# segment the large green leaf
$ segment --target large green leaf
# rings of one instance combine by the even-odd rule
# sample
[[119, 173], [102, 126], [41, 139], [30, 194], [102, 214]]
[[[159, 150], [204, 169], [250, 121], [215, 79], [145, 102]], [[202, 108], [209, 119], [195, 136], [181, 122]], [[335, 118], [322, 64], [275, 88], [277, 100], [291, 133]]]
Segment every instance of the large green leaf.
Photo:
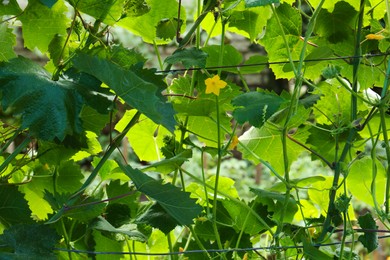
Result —
[[[92, 233], [94, 244], [94, 249], [95, 251], [104, 252], [123, 252], [123, 248], [122, 241], [117, 241], [108, 237], [104, 235], [103, 236], [104, 232], [100, 232], [96, 230], [93, 230]], [[95, 256], [95, 260], [120, 260], [121, 256], [119, 254], [101, 255], [99, 254]]]
[[13, 226], [9, 229], [5, 230], [3, 234], [0, 237], [1, 244], [6, 246], [12, 248], [14, 252], [10, 257], [4, 259], [57, 259], [55, 255], [53, 250], [56, 243], [60, 240], [60, 236], [52, 229], [45, 225], [36, 225], [21, 224]]
[[[354, 197], [374, 207], [374, 198], [378, 205], [382, 205], [385, 199], [386, 181], [386, 171], [382, 164], [378, 161], [377, 159], [375, 163], [370, 157], [366, 156], [362, 158], [353, 162], [349, 169], [347, 177], [347, 184], [348, 188]], [[376, 172], [375, 177], [375, 194], [373, 194], [372, 188], [372, 184], [374, 180], [374, 174], [373, 172], [374, 168]]]
[[52, 81], [49, 73], [29, 59], [21, 57], [13, 59], [8, 63], [0, 63], [0, 90], [2, 94], [2, 103], [3, 109], [11, 108], [14, 113], [22, 115], [22, 129], [28, 128], [32, 135], [44, 140], [52, 140], [56, 139], [63, 141], [66, 136], [79, 136], [82, 132], [82, 124], [79, 116], [83, 103], [84, 105], [83, 95], [90, 99], [97, 95], [91, 94], [92, 90], [88, 90], [76, 91], [83, 88], [79, 83], [63, 79], [56, 81]]
[[[221, 47], [218, 45], [211, 45], [203, 48], [201, 50], [208, 54], [206, 66], [209, 68], [212, 67], [218, 67], [222, 64], [219, 64], [221, 54], [222, 56], [222, 61], [224, 66], [235, 66], [240, 65], [243, 59], [242, 55], [236, 48], [231, 45], [226, 45], [223, 50], [223, 54], [220, 53]], [[236, 68], [233, 69], [236, 70]]]
[[280, 3], [280, 0], [245, 0], [245, 3], [246, 7], [252, 7], [263, 6], [272, 4], [276, 3]]
[[[265, 48], [268, 54], [270, 62], [286, 62], [286, 64], [274, 64], [270, 66], [277, 78], [292, 78], [294, 75], [290, 64], [288, 63], [289, 59], [288, 53], [290, 53], [293, 59], [298, 59], [304, 42], [299, 38], [302, 34], [302, 23], [301, 16], [298, 10], [293, 8], [289, 4], [283, 3], [276, 9], [276, 13], [268, 20], [265, 34], [261, 41]], [[287, 42], [287, 46], [283, 38], [283, 34], [285, 34], [285, 38]], [[283, 30], [279, 24], [279, 20], [283, 28]]]
[[3, 23], [4, 24], [0, 24], [0, 62], [3, 61], [7, 61], [12, 58], [16, 57], [15, 52], [14, 54], [13, 47], [15, 46], [16, 42], [16, 35], [12, 33], [12, 29], [7, 27], [7, 24]]
[[68, 10], [63, 1], [58, 1], [51, 9], [37, 0], [32, 1], [28, 1], [28, 5], [21, 16], [19, 18], [23, 25], [23, 38], [26, 47], [32, 50], [36, 47], [42, 52], [46, 52], [50, 43], [55, 35], [66, 35], [67, 33], [68, 20], [66, 13]]
[[[274, 122], [274, 120], [284, 120], [286, 110], [282, 110], [274, 114], [261, 128], [252, 127], [239, 138], [241, 145], [237, 146], [242, 153], [244, 158], [254, 161], [256, 163], [260, 162], [258, 158], [269, 162], [274, 169], [280, 174], [284, 174], [284, 166], [282, 136], [282, 132]], [[300, 108], [290, 121], [289, 129], [296, 131], [289, 136], [304, 144], [309, 134], [306, 128], [298, 128], [301, 124], [305, 122], [309, 115], [310, 111], [300, 107]], [[304, 148], [287, 138], [286, 139], [287, 155], [289, 159], [289, 162], [296, 160], [301, 152], [305, 150]]]
[[[121, 20], [118, 24], [119, 25], [129, 30], [135, 34], [141, 36], [145, 42], [149, 43], [153, 43], [154, 41], [159, 44], [163, 44], [167, 43], [171, 41], [170, 39], [162, 39], [157, 37], [157, 27], [160, 22], [165, 19], [173, 19], [178, 17], [178, 2], [175, 0], [167, 0], [163, 1], [159, 0], [150, 0], [146, 3], [151, 7], [150, 11], [145, 14], [138, 17], [128, 17]], [[181, 19], [186, 22], [186, 15], [185, 10], [182, 6], [181, 11]], [[185, 22], [181, 27], [182, 34], [185, 30]]]
[[193, 67], [205, 68], [206, 64], [206, 60], [208, 56], [208, 54], [201, 50], [194, 47], [187, 49], [179, 49], [176, 51], [170, 56], [165, 59], [165, 62], [170, 64], [174, 64], [180, 62], [184, 65], [184, 67], [188, 69], [188, 68]]
[[189, 193], [183, 192], [178, 188], [168, 183], [164, 184], [150, 177], [139, 170], [134, 169], [129, 166], [119, 165], [122, 169], [132, 180], [139, 191], [152, 198], [157, 201], [162, 208], [172, 217], [173, 217], [178, 224], [183, 225], [187, 225], [191, 224], [193, 219], [199, 215], [202, 209], [200, 206], [195, 203], [195, 199], [190, 199]]
[[31, 215], [31, 211], [28, 205], [26, 200], [24, 199], [23, 194], [19, 192], [16, 186], [1, 185], [0, 188], [0, 222], [5, 226], [21, 223], [28, 223], [32, 222]]
[[112, 25], [121, 18], [123, 12], [125, 0], [86, 0], [80, 1], [68, 0], [71, 4], [75, 6], [78, 10], [82, 12], [90, 15], [96, 19], [102, 21], [107, 24]]
[[277, 111], [282, 103], [287, 101], [285, 99], [277, 95], [272, 93], [262, 92], [249, 92], [240, 95], [236, 97], [232, 100], [232, 104], [236, 107], [233, 113], [234, 118], [241, 124], [248, 122], [253, 126], [257, 127], [261, 127], [266, 121], [269, 118]]
[[141, 112], [151, 119], [157, 124], [161, 124], [169, 130], [173, 132], [176, 123], [174, 117], [174, 111], [171, 104], [167, 103], [166, 100], [161, 93], [165, 84], [162, 80], [162, 77], [157, 76], [151, 71], [136, 68], [126, 69], [110, 61], [94, 56], [83, 53], [79, 53], [73, 60], [76, 68], [93, 76], [106, 84], [112, 89], [127, 103]]
[[145, 212], [136, 219], [136, 223], [145, 224], [147, 224], [155, 228], [159, 229], [166, 234], [167, 234], [174, 229], [177, 225], [178, 224], [176, 220], [169, 214], [167, 212], [160, 204], [156, 203], [155, 203]]

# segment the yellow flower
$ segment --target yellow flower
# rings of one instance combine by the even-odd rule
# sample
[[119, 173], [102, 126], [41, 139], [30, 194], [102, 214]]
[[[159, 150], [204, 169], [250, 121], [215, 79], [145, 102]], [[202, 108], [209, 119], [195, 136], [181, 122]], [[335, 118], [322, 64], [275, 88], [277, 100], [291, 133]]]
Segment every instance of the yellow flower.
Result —
[[229, 144], [229, 148], [227, 149], [232, 150], [238, 145], [239, 141], [238, 137], [235, 135], [232, 137], [231, 143]]
[[369, 34], [364, 37], [368, 40], [379, 40], [377, 41], [384, 39], [384, 36], [379, 34]]
[[214, 77], [206, 79], [205, 81], [206, 87], [206, 94], [213, 93], [218, 96], [219, 96], [220, 92], [220, 89], [225, 88], [227, 84], [225, 81], [221, 80], [219, 76], [217, 75], [214, 76]]

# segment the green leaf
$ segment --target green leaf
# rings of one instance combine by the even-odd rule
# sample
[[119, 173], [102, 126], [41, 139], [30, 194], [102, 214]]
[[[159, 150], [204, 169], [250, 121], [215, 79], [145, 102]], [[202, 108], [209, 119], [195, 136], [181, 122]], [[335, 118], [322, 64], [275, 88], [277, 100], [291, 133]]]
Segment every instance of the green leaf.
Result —
[[[103, 235], [102, 232], [101, 232], [94, 230], [92, 233], [94, 243], [94, 250], [100, 252], [123, 252], [123, 243], [122, 241], [120, 242]], [[99, 254], [95, 256], [95, 260], [120, 260], [121, 256], [118, 254], [111, 254], [107, 255], [101, 254], [102, 255]]]
[[294, 198], [290, 194], [290, 198], [288, 200], [287, 204], [285, 204], [286, 195], [284, 194], [279, 193], [255, 188], [250, 188], [251, 192], [252, 192], [257, 195], [257, 197], [261, 202], [265, 200], [269, 199], [273, 201], [276, 201], [274, 208], [272, 208], [268, 207], [268, 211], [273, 211], [274, 213], [272, 217], [273, 221], [278, 222], [280, 218], [283, 213], [282, 212], [284, 207], [289, 209], [285, 211], [284, 216], [284, 223], [290, 223], [293, 219], [295, 214], [298, 210], [298, 206], [297, 203]]
[[38, 0], [29, 1], [27, 7], [19, 18], [23, 25], [23, 37], [25, 46], [31, 50], [32, 50], [36, 47], [44, 53], [48, 50], [48, 47], [55, 35], [66, 35], [69, 19], [65, 16], [68, 10], [63, 1], [58, 1], [55, 5], [50, 8], [44, 5]]
[[[374, 207], [375, 206], [374, 199], [378, 205], [383, 205], [385, 197], [384, 196], [386, 188], [386, 170], [381, 163], [377, 160], [373, 161], [368, 155], [358, 160], [355, 160], [350, 167], [347, 177], [347, 184], [348, 188], [354, 197]], [[376, 171], [375, 176], [375, 194], [373, 194], [371, 187], [373, 180], [373, 168]]]
[[[171, 41], [170, 39], [166, 40], [158, 38], [156, 28], [161, 20], [166, 19], [170, 20], [178, 17], [178, 2], [175, 0], [167, 0], [163, 1], [159, 0], [150, 0], [146, 2], [150, 7], [150, 11], [140, 16], [136, 17], [127, 17], [118, 22], [118, 25], [123, 27], [129, 30], [135, 34], [142, 37], [145, 42], [149, 43], [153, 43], [154, 41], [158, 44], [165, 44]], [[186, 21], [186, 16], [185, 9], [181, 6], [181, 20]], [[185, 29], [185, 23], [181, 27], [181, 33], [184, 33]]]
[[[239, 138], [240, 144], [238, 147], [239, 151], [242, 152], [244, 158], [254, 161], [255, 163], [259, 163], [258, 157], [264, 161], [268, 161], [271, 165], [278, 173], [283, 175], [284, 169], [283, 153], [281, 152], [283, 149], [282, 144], [281, 131], [275, 125], [274, 120], [281, 120], [278, 122], [283, 122], [283, 118], [285, 119], [285, 114], [286, 110], [283, 110], [276, 113], [260, 128], [252, 127]], [[297, 112], [290, 121], [289, 129], [298, 130], [289, 136], [302, 143], [305, 143], [309, 134], [306, 128], [296, 128], [305, 122], [309, 115], [310, 111], [300, 107]], [[305, 150], [304, 148], [287, 138], [286, 142], [287, 148], [287, 154], [290, 162], [296, 160], [299, 154]]]
[[193, 48], [184, 49], [180, 49], [176, 50], [173, 54], [165, 59], [165, 62], [170, 64], [174, 64], [180, 62], [181, 62], [186, 69], [193, 67], [205, 68], [206, 66], [206, 62], [208, 55], [207, 53], [202, 50], [198, 49], [199, 48], [191, 47]]
[[151, 207], [144, 213], [136, 219], [136, 223], [145, 224], [147, 224], [155, 228], [157, 228], [161, 230], [166, 235], [176, 227], [178, 223], [159, 203], [156, 203]]
[[[138, 123], [132, 127], [126, 135], [129, 141], [132, 148], [140, 160], [147, 161], [160, 161], [163, 157], [162, 153], [160, 149], [164, 144], [164, 138], [171, 134], [168, 130], [162, 126], [158, 125], [148, 118], [143, 115], [141, 115]], [[135, 114], [137, 110], [127, 110], [122, 118], [114, 128], [120, 132], [121, 132], [131, 120]]]
[[59, 0], [39, 0], [40, 2], [50, 8]]
[[[259, 38], [263, 32], [267, 24], [267, 20], [271, 17], [272, 13], [270, 6], [261, 6], [257, 7], [253, 7], [249, 9], [245, 9], [241, 11], [233, 11], [229, 18], [229, 22], [227, 30], [238, 34], [242, 35], [247, 38], [252, 42]], [[272, 0], [270, 1], [276, 1]]]
[[[79, 196], [78, 201], [75, 202], [71, 207], [63, 209], [64, 211], [63, 216], [69, 217], [76, 220], [80, 221], [84, 223], [89, 223], [93, 219], [103, 214], [106, 204], [103, 200], [103, 192], [96, 194], [98, 192], [95, 192], [94, 196]], [[69, 196], [66, 197], [60, 197], [60, 200], [65, 199], [66, 204], [66, 199], [69, 199]], [[49, 219], [50, 222], [53, 219]]]
[[16, 54], [14, 53], [13, 48], [16, 44], [16, 35], [12, 33], [12, 29], [7, 27], [7, 23], [2, 23], [4, 24], [0, 24], [0, 62], [3, 61], [7, 61], [12, 58], [16, 57]]
[[[170, 40], [174, 38], [177, 34], [178, 27], [179, 28], [180, 28], [183, 22], [183, 20], [178, 21], [178, 19], [176, 18], [172, 18], [168, 19], [163, 19], [159, 21], [156, 27], [156, 37], [166, 40], [170, 39]], [[180, 22], [180, 26], [179, 24]]]
[[161, 124], [173, 133], [176, 122], [174, 118], [174, 111], [171, 104], [167, 103], [166, 99], [162, 96], [161, 92], [165, 84], [160, 76], [156, 76], [152, 71], [144, 70], [140, 70], [134, 67], [130, 70], [127, 70], [107, 60], [104, 60], [97, 57], [82, 53], [80, 53], [73, 59], [74, 67], [95, 77], [106, 84], [112, 89], [128, 104], [140, 111], [152, 120], [157, 124]]
[[22, 223], [32, 223], [31, 215], [31, 211], [26, 200], [24, 198], [22, 193], [18, 191], [17, 186], [4, 185], [0, 185], [0, 197], [2, 198], [0, 201], [0, 220], [1, 224], [7, 227], [15, 224]]
[[263, 6], [272, 4], [276, 3], [280, 3], [280, 0], [245, 0], [245, 6], [249, 8], [252, 7]]
[[[219, 63], [221, 54], [223, 57], [223, 65], [226, 66], [235, 66], [240, 65], [243, 59], [241, 53], [235, 48], [231, 45], [225, 45], [223, 54], [220, 53], [220, 49], [221, 49], [219, 45], [211, 45], [203, 48], [202, 49], [203, 52], [207, 53], [208, 57], [207, 58], [206, 68], [215, 67], [219, 67], [220, 65]], [[233, 69], [236, 70], [236, 68]]]
[[161, 182], [155, 180], [147, 175], [136, 169], [134, 169], [129, 166], [120, 165], [125, 174], [129, 176], [132, 180], [139, 191], [152, 198], [157, 201], [164, 210], [176, 220], [178, 224], [183, 225], [187, 225], [191, 224], [193, 219], [199, 215], [202, 209], [200, 206], [195, 203], [195, 200], [190, 198], [189, 193], [183, 192], [178, 188], [169, 183], [165, 184], [161, 184]]
[[[66, 136], [77, 136], [81, 135], [82, 131], [81, 121], [79, 116], [83, 102], [83, 98], [77, 90], [79, 84], [67, 80], [61, 79], [57, 81], [52, 81], [49, 73], [29, 59], [20, 57], [13, 59], [8, 63], [0, 63], [0, 90], [2, 93], [2, 105], [4, 110], [11, 107], [14, 113], [22, 115], [22, 129], [28, 128], [31, 134], [43, 140], [52, 140], [56, 139], [63, 141]], [[88, 93], [92, 98], [93, 94]]]
[[163, 160], [152, 164], [142, 169], [143, 172], [148, 171], [153, 171], [158, 172], [163, 174], [167, 174], [172, 172], [177, 169], [185, 162], [192, 158], [192, 150], [184, 150], [184, 151], [168, 159]]
[[[82, 1], [76, 1], [75, 8], [80, 11], [84, 13], [88, 14], [95, 18], [95, 19], [100, 20], [109, 25], [113, 25], [121, 18], [125, 0], [84, 0]], [[73, 2], [72, 0], [68, 2]]]
[[57, 259], [53, 251], [54, 247], [60, 239], [60, 237], [56, 232], [56, 231], [50, 228], [46, 225], [40, 225], [36, 224], [32, 225], [25, 224], [13, 225], [10, 229], [5, 230], [3, 234], [0, 237], [1, 244], [5, 245], [4, 244], [13, 249], [14, 253], [12, 259]]
[[[268, 63], [268, 57], [266, 56], [256, 55], [252, 55], [248, 60], [244, 61], [243, 66], [238, 69], [241, 74], [248, 74], [259, 73], [265, 68]], [[237, 70], [228, 72], [236, 72], [237, 74]]]
[[10, 0], [8, 1], [4, 1], [0, 2], [0, 16], [5, 15], [16, 15], [21, 13], [22, 11], [20, 8], [18, 3], [17, 0]]
[[315, 29], [315, 33], [322, 37], [326, 39], [329, 43], [334, 44], [345, 41], [351, 40], [349, 36], [355, 28], [357, 16], [357, 12], [347, 1], [343, 1], [335, 3], [333, 13], [326, 9], [321, 9], [321, 10], [318, 16], [316, 25]]
[[140, 232], [136, 229], [136, 225], [134, 224], [130, 225], [126, 225], [121, 228], [116, 228], [110, 224], [107, 220], [100, 216], [91, 223], [87, 226], [91, 229], [108, 232], [111, 233], [117, 233], [126, 235], [131, 239], [143, 242], [146, 241], [146, 237]]
[[305, 240], [303, 240], [303, 247], [304, 255], [308, 257], [308, 259], [329, 260], [335, 259], [312, 245], [311, 243]]
[[375, 250], [378, 246], [378, 234], [375, 232], [370, 232], [370, 230], [377, 230], [378, 228], [375, 221], [370, 213], [366, 213], [365, 215], [361, 216], [358, 218], [358, 222], [361, 228], [367, 230], [368, 230], [368, 232], [364, 232], [364, 234], [359, 236], [358, 240], [362, 243], [369, 253]]
[[269, 118], [277, 111], [282, 103], [287, 101], [283, 98], [273, 93], [261, 92], [250, 92], [239, 95], [232, 100], [232, 104], [236, 107], [233, 113], [233, 117], [241, 124], [248, 122], [253, 126], [257, 127], [261, 127], [266, 121]]
[[[325, 180], [325, 177], [321, 176], [311, 176], [309, 177], [300, 178], [294, 179], [290, 179], [289, 182], [291, 186], [301, 188], [305, 188], [309, 187], [314, 183]], [[277, 191], [281, 192], [286, 190], [286, 185], [282, 182], [278, 182], [270, 187], [270, 190], [273, 191]]]
[[145, 0], [130, 0], [125, 3], [124, 10], [126, 16], [131, 17], [135, 17], [143, 15], [150, 11], [151, 8], [150, 7]]
[[[299, 38], [302, 34], [302, 22], [301, 15], [297, 9], [286, 3], [282, 3], [276, 10], [276, 13], [268, 20], [264, 37], [260, 41], [264, 46], [268, 54], [269, 60], [271, 62], [287, 62], [284, 64], [272, 64], [270, 67], [277, 78], [286, 78], [290, 79], [294, 76], [289, 59], [288, 53], [290, 52], [292, 59], [297, 60], [299, 59], [301, 50], [304, 42]], [[285, 38], [287, 42], [287, 47], [283, 38], [282, 34], [285, 34]], [[307, 46], [309, 52], [312, 49], [311, 46]], [[283, 28], [282, 30], [279, 24], [279, 20]]]

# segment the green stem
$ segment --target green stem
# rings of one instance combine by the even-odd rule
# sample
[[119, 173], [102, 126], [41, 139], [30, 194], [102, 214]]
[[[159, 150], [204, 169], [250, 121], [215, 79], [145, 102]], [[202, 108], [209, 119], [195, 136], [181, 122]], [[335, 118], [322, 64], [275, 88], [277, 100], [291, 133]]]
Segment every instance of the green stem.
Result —
[[13, 153], [8, 156], [0, 166], [0, 176], [3, 171], [11, 162], [23, 149], [27, 147], [27, 146], [31, 141], [31, 139], [28, 135], [23, 141], [13, 152]]
[[388, 166], [386, 170], [386, 179], [387, 177], [386, 183], [385, 204], [385, 211], [386, 215], [389, 215], [389, 211], [390, 205], [389, 206], [390, 200], [390, 153], [389, 140], [387, 132], [386, 119], [386, 111], [387, 109], [381, 106], [379, 109], [382, 129], [383, 138], [385, 146], [386, 155]]
[[158, 61], [161, 71], [163, 68], [163, 63], [161, 57], [156, 41], [153, 40], [153, 45]]
[[[172, 241], [170, 233], [167, 234], [167, 239], [170, 252], [171, 253], [175, 252], [174, 251], [172, 243]], [[178, 258], [173, 255], [170, 255], [170, 259], [173, 260], [173, 259], [177, 259]]]
[[71, 247], [69, 238], [66, 227], [65, 226], [64, 220], [62, 219], [61, 218], [61, 223], [62, 231], [66, 245], [66, 246], [68, 250], [68, 254], [69, 260], [73, 260], [72, 259]]

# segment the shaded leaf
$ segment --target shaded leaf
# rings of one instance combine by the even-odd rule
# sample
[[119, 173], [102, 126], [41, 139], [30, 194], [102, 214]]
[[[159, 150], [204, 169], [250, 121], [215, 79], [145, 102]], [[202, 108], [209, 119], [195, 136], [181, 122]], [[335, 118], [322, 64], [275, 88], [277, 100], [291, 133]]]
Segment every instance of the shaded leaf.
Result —
[[167, 103], [166, 99], [162, 96], [161, 92], [165, 84], [162, 79], [162, 77], [157, 76], [151, 71], [140, 69], [133, 66], [131, 70], [127, 70], [107, 60], [104, 60], [97, 57], [82, 53], [79, 53], [73, 60], [76, 68], [93, 76], [106, 84], [112, 89], [127, 103], [141, 112], [151, 119], [157, 124], [161, 124], [169, 130], [173, 132], [176, 123], [174, 117], [174, 111], [171, 104]]
[[179, 168], [184, 162], [189, 160], [192, 156], [192, 150], [184, 150], [184, 151], [172, 157], [152, 164], [142, 169], [142, 171], [153, 171], [158, 172], [163, 174], [167, 174]]
[[178, 224], [182, 225], [186, 225], [191, 224], [193, 219], [200, 214], [202, 208], [194, 202], [196, 201], [190, 198], [189, 193], [182, 191], [178, 188], [169, 183], [165, 184], [155, 180], [147, 175], [141, 172], [140, 170], [134, 169], [129, 166], [120, 165], [125, 174], [129, 176], [132, 180], [139, 191], [152, 198], [157, 201], [160, 205], [169, 215], [173, 217]]
[[55, 244], [60, 240], [60, 236], [56, 232], [56, 231], [50, 228], [46, 225], [40, 225], [36, 224], [32, 225], [24, 224], [19, 224], [21, 225], [16, 225], [4, 231], [4, 232], [0, 237], [0, 241], [4, 244], [10, 247], [14, 250], [13, 258], [20, 259], [57, 259], [53, 251]]
[[123, 226], [123, 228], [116, 228], [110, 224], [107, 220], [100, 216], [90, 224], [89, 227], [91, 229], [113, 233], [118, 233], [127, 235], [129, 238], [134, 239], [140, 241], [145, 241], [146, 237], [140, 232], [136, 229], [136, 225], [135, 224]]
[[0, 185], [0, 219], [1, 224], [7, 227], [8, 226], [20, 223], [32, 223], [31, 215], [31, 211], [26, 200], [24, 198], [23, 193], [19, 192], [16, 186], [4, 185]]
[[59, 0], [39, 0], [40, 2], [50, 8]]
[[165, 62], [170, 64], [174, 64], [180, 62], [184, 65], [184, 67], [188, 69], [189, 68], [194, 67], [205, 68], [208, 55], [207, 53], [202, 50], [192, 47], [193, 48], [184, 49], [180, 49], [176, 50], [173, 54], [165, 59]]
[[[241, 64], [241, 63], [243, 59], [242, 55], [236, 48], [231, 45], [225, 45], [223, 50], [224, 50], [223, 54], [220, 53], [221, 47], [218, 45], [210, 45], [203, 48], [202, 49], [203, 52], [207, 53], [207, 60], [206, 67], [210, 68], [211, 67], [219, 67], [220, 56], [223, 55], [223, 65], [226, 66], [235, 66]], [[227, 68], [221, 68], [224, 70], [230, 70]], [[236, 70], [236, 68], [233, 69]]]
[[[375, 250], [378, 246], [378, 234], [375, 232], [364, 232], [364, 234], [359, 236], [358, 240], [362, 243], [369, 253]], [[361, 216], [358, 218], [358, 222], [360, 226], [362, 229], [373, 230], [377, 230], [378, 228], [375, 221], [370, 213], [366, 213], [365, 215]]]
[[272, 4], [276, 3], [280, 3], [280, 0], [245, 0], [245, 6], [248, 7], [252, 7], [263, 6]]
[[136, 223], [147, 224], [155, 228], [157, 228], [161, 230], [164, 234], [167, 234], [175, 228], [179, 223], [169, 214], [166, 211], [159, 203], [156, 203], [151, 207], [144, 213], [136, 219]]
[[183, 22], [183, 20], [178, 21], [178, 19], [176, 18], [171, 18], [169, 19], [163, 19], [159, 21], [156, 27], [156, 36], [165, 40], [169, 39], [173, 39], [177, 34], [178, 27], [180, 31], [180, 28]]
[[315, 247], [309, 242], [304, 240], [303, 243], [303, 247], [304, 255], [308, 257], [310, 258], [308, 259], [329, 260], [335, 259], [322, 251]]
[[135, 17], [143, 15], [150, 11], [151, 8], [150, 7], [145, 0], [130, 0], [125, 3], [124, 9], [125, 15], [131, 17]]
[[91, 16], [98, 20], [100, 20], [107, 24], [112, 25], [116, 23], [122, 16], [123, 9], [125, 0], [87, 0], [79, 1], [67, 0], [78, 10]]
[[285, 99], [275, 94], [263, 92], [250, 92], [239, 95], [232, 100], [232, 104], [236, 107], [233, 113], [233, 117], [241, 124], [248, 122], [252, 125], [256, 127], [261, 127], [265, 122], [269, 118], [277, 111], [282, 103], [286, 102]]

